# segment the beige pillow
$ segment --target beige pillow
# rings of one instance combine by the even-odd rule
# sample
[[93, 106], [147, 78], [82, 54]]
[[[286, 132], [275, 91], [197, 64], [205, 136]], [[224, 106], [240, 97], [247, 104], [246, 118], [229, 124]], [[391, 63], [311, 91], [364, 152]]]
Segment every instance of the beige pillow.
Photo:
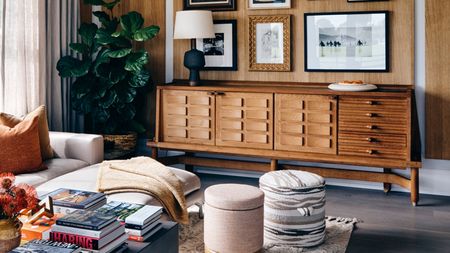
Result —
[[12, 128], [0, 124], [0, 144], [1, 148], [0, 157], [0, 172], [11, 172], [14, 174], [18, 174], [35, 172], [46, 169], [42, 162], [39, 140], [38, 123], [38, 116], [21, 122]]
[[4, 113], [0, 113], [0, 124], [8, 127], [13, 128], [24, 120], [29, 120], [37, 116], [38, 118], [38, 126], [39, 138], [40, 150], [43, 161], [44, 160], [50, 159], [54, 157], [54, 154], [50, 144], [49, 129], [47, 120], [46, 109], [44, 105], [42, 105], [24, 117], [23, 120], [19, 118], [9, 114]]

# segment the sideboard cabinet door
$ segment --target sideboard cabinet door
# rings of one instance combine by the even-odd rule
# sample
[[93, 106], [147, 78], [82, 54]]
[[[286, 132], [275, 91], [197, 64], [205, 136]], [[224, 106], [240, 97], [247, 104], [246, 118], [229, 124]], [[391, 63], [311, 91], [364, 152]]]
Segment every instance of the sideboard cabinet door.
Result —
[[217, 128], [216, 145], [220, 146], [262, 149], [273, 149], [273, 93], [266, 93], [226, 92], [216, 96], [216, 118]]
[[337, 99], [331, 96], [319, 95], [275, 94], [275, 150], [308, 152], [328, 154], [337, 154]]
[[215, 96], [203, 91], [162, 90], [162, 135], [163, 141], [168, 142], [189, 143], [194, 144], [215, 145]]

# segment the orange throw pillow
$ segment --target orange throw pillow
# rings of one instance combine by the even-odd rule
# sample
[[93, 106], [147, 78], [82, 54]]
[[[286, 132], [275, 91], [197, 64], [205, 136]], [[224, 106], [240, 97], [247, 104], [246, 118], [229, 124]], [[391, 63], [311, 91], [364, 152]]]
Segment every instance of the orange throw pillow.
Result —
[[[40, 145], [42, 159], [45, 160], [50, 159], [54, 157], [53, 149], [51, 148], [49, 134], [49, 129], [47, 119], [46, 110], [45, 106], [41, 105], [36, 109], [25, 116], [23, 120], [27, 120], [29, 120], [37, 116], [38, 116], [39, 141]], [[0, 125], [4, 125], [8, 127], [13, 128], [22, 121], [22, 119], [16, 117], [5, 113], [0, 113]]]
[[43, 165], [40, 150], [38, 127], [38, 115], [30, 120], [25, 120], [18, 124], [13, 129], [6, 126], [0, 125], [0, 172], [11, 172], [14, 174], [26, 173], [39, 171], [45, 169]]

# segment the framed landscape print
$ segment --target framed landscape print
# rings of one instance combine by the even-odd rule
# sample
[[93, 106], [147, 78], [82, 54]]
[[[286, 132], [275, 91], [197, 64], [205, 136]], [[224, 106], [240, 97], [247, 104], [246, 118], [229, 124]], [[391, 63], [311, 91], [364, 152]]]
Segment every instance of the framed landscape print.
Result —
[[249, 16], [249, 71], [291, 71], [291, 66], [290, 44], [291, 42], [290, 34], [291, 24], [291, 15], [276, 15], [272, 16]]
[[231, 11], [236, 10], [236, 2], [234, 2], [238, 0], [181, 0], [184, 1], [184, 10], [203, 10], [222, 11]]
[[237, 70], [237, 25], [236, 27], [237, 21], [235, 20], [215, 20], [214, 22], [215, 38], [201, 39], [197, 39], [196, 45], [198, 50], [203, 51], [205, 55], [205, 65], [204, 70]]
[[248, 0], [249, 2], [248, 6], [250, 10], [251, 9], [272, 9], [287, 8], [291, 8], [291, 0]]
[[352, 72], [385, 72], [389, 71], [389, 32], [388, 28], [389, 20], [389, 13], [386, 11], [375, 11], [371, 12], [353, 12], [331, 13], [307, 13], [304, 15], [305, 45], [305, 71], [329, 71]]

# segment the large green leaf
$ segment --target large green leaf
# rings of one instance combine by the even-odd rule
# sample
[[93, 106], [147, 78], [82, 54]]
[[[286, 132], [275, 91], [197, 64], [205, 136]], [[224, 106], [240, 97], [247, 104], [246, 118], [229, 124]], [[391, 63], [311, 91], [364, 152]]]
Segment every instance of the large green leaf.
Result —
[[106, 63], [99, 65], [96, 70], [96, 72], [97, 76], [103, 79], [109, 83], [111, 84], [115, 84], [119, 82], [125, 78], [127, 74], [127, 72], [123, 69], [123, 65], [114, 64], [110, 63]]
[[137, 12], [133, 11], [125, 15], [124, 15], [120, 18], [120, 22], [122, 29], [125, 33], [126, 36], [129, 37], [142, 27], [144, 20], [141, 14]]
[[70, 42], [69, 47], [76, 52], [83, 54], [85, 54], [89, 52], [89, 48], [86, 44], [82, 43], [71, 43]]
[[116, 1], [105, 3], [104, 5], [107, 9], [112, 10], [114, 8], [116, 4], [117, 4], [122, 0], [114, 0]]
[[153, 25], [148, 27], [147, 27], [137, 30], [133, 35], [133, 39], [136, 41], [145, 41], [154, 38], [159, 32], [161, 27]]
[[94, 67], [93, 65], [94, 72], [97, 76], [98, 75], [97, 70], [98, 66], [99, 66], [104, 63], [108, 63], [110, 62], [109, 53], [111, 50], [107, 48], [102, 48], [99, 53], [98, 53], [96, 58], [94, 62]]
[[148, 59], [149, 57], [147, 52], [145, 51], [140, 51], [142, 52], [131, 53], [131, 54], [127, 56], [126, 64], [125, 65], [125, 69], [128, 71], [135, 72], [135, 73], [139, 72], [143, 69], [144, 65], [148, 63]]
[[99, 105], [103, 108], [107, 108], [111, 107], [111, 106], [115, 101], [117, 97], [117, 95], [115, 91], [113, 90], [109, 90], [99, 101]]
[[137, 92], [134, 88], [126, 86], [122, 86], [117, 88], [116, 92], [118, 96], [118, 98], [123, 104], [127, 104], [133, 102], [136, 96]]
[[104, 28], [100, 28], [97, 32], [96, 36], [95, 37], [98, 43], [105, 46], [106, 45], [113, 45], [117, 47], [124, 48], [131, 48], [132, 46], [131, 42], [127, 39], [122, 37], [113, 37], [110, 32], [106, 29]]
[[110, 118], [110, 114], [108, 109], [103, 108], [99, 106], [100, 107], [95, 107], [92, 111], [92, 115], [96, 121], [102, 123], [106, 122]]
[[133, 74], [129, 81], [129, 85], [132, 87], [137, 88], [143, 87], [149, 84], [150, 76], [150, 72], [144, 69], [143, 68], [140, 72], [136, 73]]
[[64, 78], [67, 77], [79, 77], [87, 74], [89, 70], [91, 63], [92, 62], [88, 61], [82, 62], [82, 61], [71, 56], [63, 56], [58, 62], [56, 67], [59, 72], [59, 75]]
[[80, 36], [83, 43], [90, 47], [92, 46], [94, 39], [94, 38], [96, 35], [98, 28], [96, 24], [92, 23], [89, 24], [83, 23], [78, 30], [78, 32]]
[[73, 83], [71, 87], [71, 91], [72, 99], [81, 99], [86, 96], [90, 92], [93, 87], [93, 83], [91, 81], [92, 79], [87, 76], [85, 76], [83, 77], [77, 78], [75, 82]]
[[133, 104], [124, 104], [126, 105], [121, 108], [117, 108], [117, 111], [121, 117], [123, 121], [133, 120], [136, 114], [136, 109]]
[[112, 51], [109, 52], [108, 56], [112, 58], [122, 58], [130, 54], [132, 50], [131, 48], [123, 48], [125, 49], [121, 49]]
[[110, 21], [110, 17], [106, 12], [102, 11], [95, 11], [94, 10], [93, 15], [97, 17], [102, 24], [103, 26], [107, 26]]

